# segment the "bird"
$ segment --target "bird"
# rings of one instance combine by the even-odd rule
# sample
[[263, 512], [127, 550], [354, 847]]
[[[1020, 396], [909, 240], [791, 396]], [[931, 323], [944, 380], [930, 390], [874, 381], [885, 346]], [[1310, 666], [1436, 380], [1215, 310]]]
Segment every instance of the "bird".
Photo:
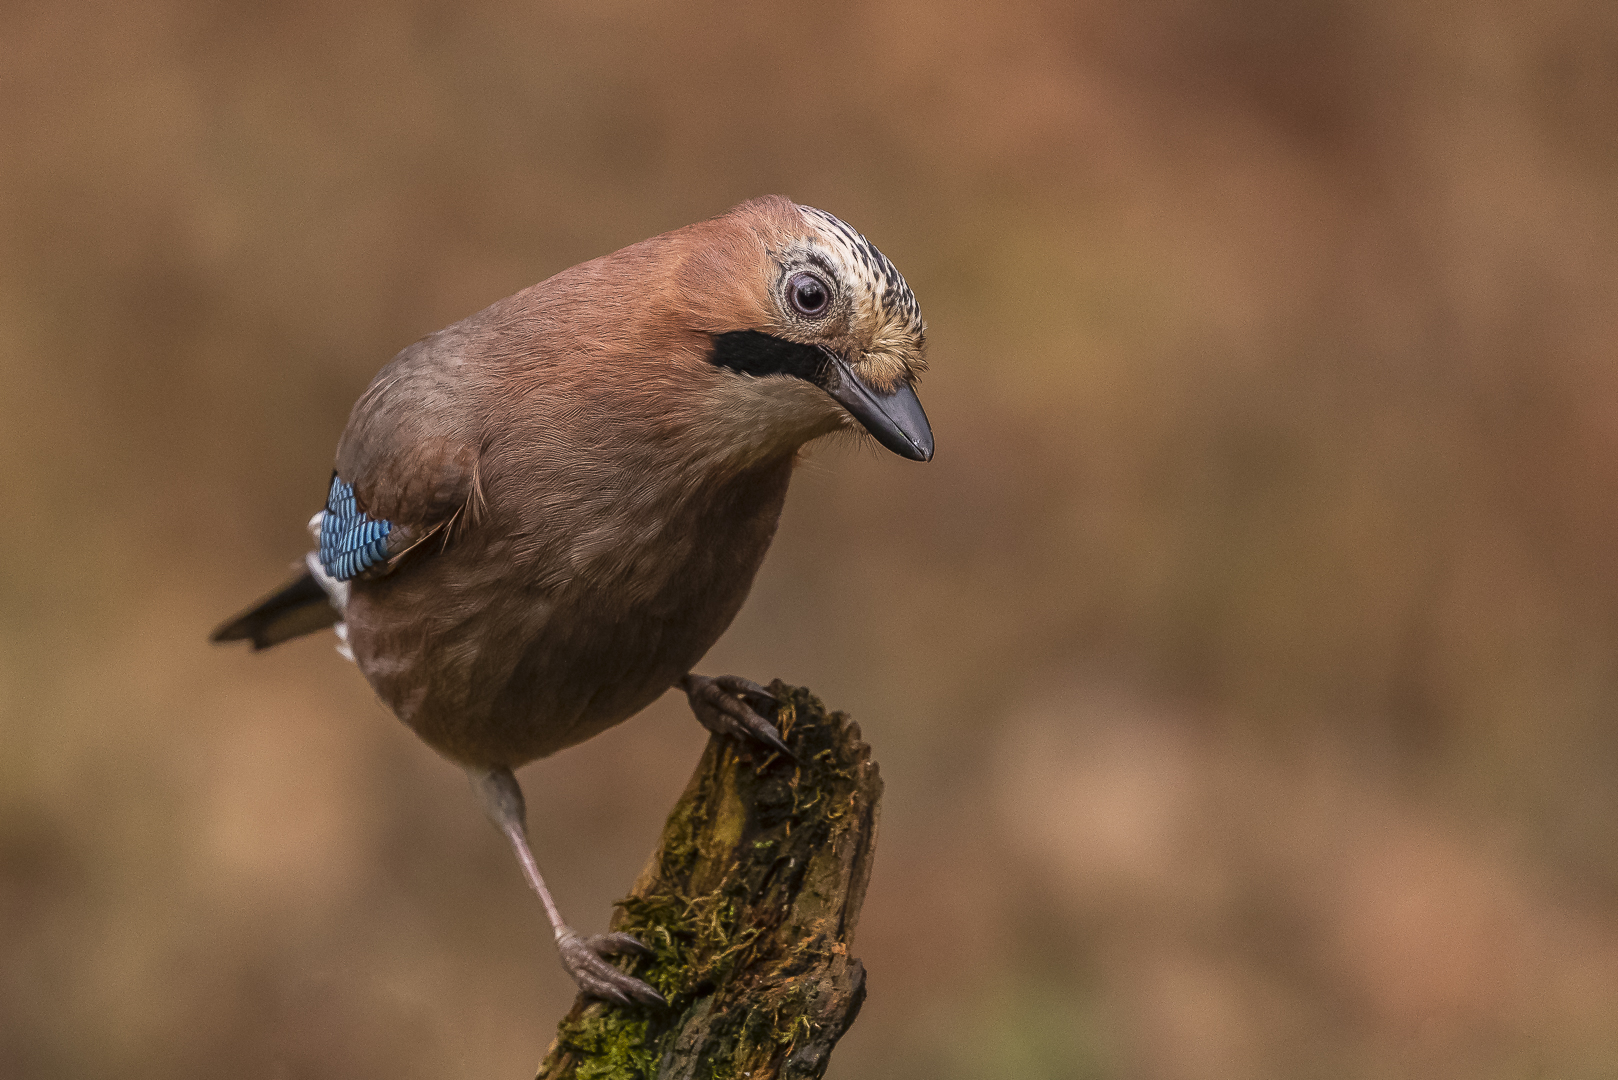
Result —
[[662, 996], [609, 961], [649, 950], [628, 933], [583, 936], [563, 921], [526, 838], [526, 801], [513, 770], [579, 743], [632, 716], [671, 688], [683, 690], [698, 721], [710, 731], [792, 756], [767, 714], [777, 702], [763, 686], [739, 676], [703, 676], [691, 670], [738, 614], [777, 528], [790, 479], [807, 443], [839, 431], [869, 438], [907, 460], [930, 461], [934, 435], [914, 387], [926, 366], [925, 324], [906, 279], [871, 242], [836, 216], [781, 196], [767, 196], [559, 272], [407, 347], [382, 368], [355, 404], [338, 442], [325, 504], [308, 524], [315, 543], [296, 579], [216, 629], [214, 642], [247, 641], [256, 650], [329, 627], [382, 702], [437, 753], [465, 770], [486, 815], [506, 838], [551, 924], [562, 965], [585, 994], [623, 1004], [659, 1005]]

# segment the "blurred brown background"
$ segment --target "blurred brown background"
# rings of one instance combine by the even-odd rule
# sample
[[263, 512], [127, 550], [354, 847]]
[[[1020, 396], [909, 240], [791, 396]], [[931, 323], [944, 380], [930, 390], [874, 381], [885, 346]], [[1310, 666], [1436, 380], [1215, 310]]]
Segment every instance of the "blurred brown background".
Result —
[[[755, 5], [11, 1], [0, 13], [0, 1076], [481, 1078], [529, 1076], [570, 996], [535, 904], [461, 778], [386, 715], [326, 635], [258, 656], [205, 646], [208, 629], [281, 578], [323, 496], [336, 437], [357, 392], [402, 345], [560, 268], [772, 190], [831, 210], [867, 232], [907, 274], [930, 322], [935, 463], [824, 447], [802, 471], [754, 598], [705, 667], [803, 682], [862, 719], [888, 779], [882, 842], [858, 946], [872, 994], [831, 1075], [867, 1078], [1614, 1077], [1618, 1065], [1618, 7], [1593, 0], [1193, 0]], [[635, 876], [705, 737], [672, 695], [624, 727], [526, 771], [537, 848], [566, 912], [594, 931]]]

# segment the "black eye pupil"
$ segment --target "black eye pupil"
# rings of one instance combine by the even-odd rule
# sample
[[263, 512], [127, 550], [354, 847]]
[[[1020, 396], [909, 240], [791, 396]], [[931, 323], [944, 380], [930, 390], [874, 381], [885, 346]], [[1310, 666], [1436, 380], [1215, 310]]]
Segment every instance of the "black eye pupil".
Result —
[[828, 296], [825, 287], [819, 280], [810, 275], [804, 274], [793, 281], [791, 296], [794, 305], [802, 314], [813, 315], [820, 313], [827, 306]]

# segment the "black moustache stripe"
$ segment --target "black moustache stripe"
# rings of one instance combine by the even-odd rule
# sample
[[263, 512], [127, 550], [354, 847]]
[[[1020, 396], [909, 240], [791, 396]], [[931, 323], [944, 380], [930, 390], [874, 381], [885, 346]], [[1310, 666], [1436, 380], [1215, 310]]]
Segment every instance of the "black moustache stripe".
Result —
[[709, 358], [714, 365], [752, 376], [783, 375], [797, 377], [823, 389], [829, 385], [831, 370], [829, 358], [820, 347], [790, 341], [757, 331], [746, 330], [712, 334], [713, 348]]

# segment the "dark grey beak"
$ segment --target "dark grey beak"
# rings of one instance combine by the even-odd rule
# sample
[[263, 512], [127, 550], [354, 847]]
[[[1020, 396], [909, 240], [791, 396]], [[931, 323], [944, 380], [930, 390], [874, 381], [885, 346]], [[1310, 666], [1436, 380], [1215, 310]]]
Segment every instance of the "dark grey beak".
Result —
[[890, 394], [878, 393], [858, 378], [844, 359], [828, 352], [831, 369], [824, 389], [886, 448], [906, 458], [926, 462], [933, 456], [934, 446], [930, 425], [918, 397], [907, 383]]

